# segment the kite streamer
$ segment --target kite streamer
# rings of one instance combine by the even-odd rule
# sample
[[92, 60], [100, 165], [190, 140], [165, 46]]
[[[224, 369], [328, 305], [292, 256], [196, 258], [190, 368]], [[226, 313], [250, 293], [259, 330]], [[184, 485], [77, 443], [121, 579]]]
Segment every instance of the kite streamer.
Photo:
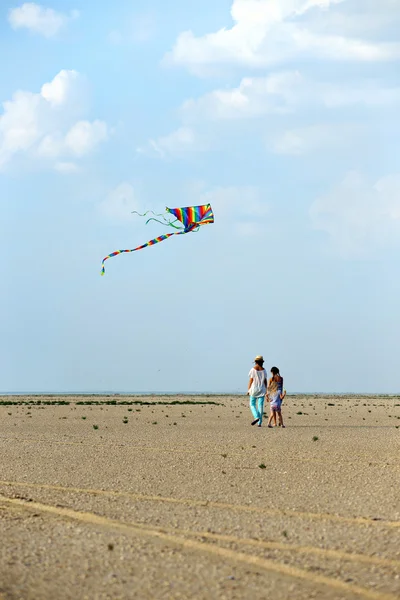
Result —
[[[144, 244], [133, 249], [119, 250], [115, 251], [104, 258], [102, 262], [101, 276], [105, 274], [105, 268], [104, 264], [106, 260], [123, 253], [134, 252], [156, 244], [165, 240], [174, 235], [180, 235], [199, 230], [200, 226], [214, 223], [214, 215], [210, 204], [205, 205], [171, 209], [165, 208], [168, 213], [176, 217], [175, 221], [171, 222], [162, 214], [157, 214], [152, 211], [148, 211], [142, 215], [133, 211], [140, 216], [146, 216], [151, 212], [154, 216], [147, 220], [146, 225], [149, 221], [153, 220], [179, 230], [175, 232], [164, 234], [151, 240]], [[183, 224], [183, 228], [180, 228], [174, 224], [178, 221]], [[162, 221], [153, 217], [162, 217]]]
[[[171, 221], [166, 218], [164, 214], [159, 214], [149, 210], [142, 214], [137, 212], [138, 211], [132, 211], [132, 214], [136, 214], [142, 217], [144, 217], [148, 215], [148, 214], [152, 214], [154, 216], [147, 219], [146, 224], [147, 225], [150, 221], [154, 221], [159, 223], [163, 225], [169, 226], [182, 231], [183, 227], [178, 226], [174, 224], [180, 221], [177, 219], [173, 220], [175, 221]], [[159, 217], [160, 219], [156, 218], [154, 217]]]
[[[171, 226], [177, 229], [183, 229], [183, 227], [179, 227], [173, 224], [179, 221], [176, 219], [173, 221], [167, 220], [167, 219], [164, 214], [160, 214], [156, 213], [153, 211], [146, 211], [146, 212], [142, 214], [137, 212], [138, 211], [132, 211], [132, 214], [136, 214], [142, 217], [144, 217], [148, 215], [148, 214], [152, 214], [154, 216], [149, 218], [146, 221], [146, 225], [151, 221], [155, 221], [159, 223], [164, 225]], [[159, 217], [160, 219], [156, 218], [154, 217]]]

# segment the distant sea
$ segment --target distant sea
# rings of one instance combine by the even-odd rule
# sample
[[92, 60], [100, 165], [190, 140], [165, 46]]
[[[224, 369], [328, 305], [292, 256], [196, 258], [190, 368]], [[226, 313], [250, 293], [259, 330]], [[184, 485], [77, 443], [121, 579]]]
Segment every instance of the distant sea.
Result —
[[[154, 391], [150, 391], [142, 392], [138, 391], [126, 392], [104, 391], [70, 391], [66, 392], [52, 391], [0, 391], [0, 396], [60, 396], [64, 397], [73, 396], [130, 396], [221, 396], [246, 396], [245, 392], [241, 390], [226, 392], [200, 391], [170, 391], [166, 392]], [[344, 392], [340, 393], [332, 392], [288, 392], [287, 396], [306, 396], [339, 397], [353, 397], [396, 398], [400, 396], [400, 393], [393, 393], [389, 394], [365, 392]]]

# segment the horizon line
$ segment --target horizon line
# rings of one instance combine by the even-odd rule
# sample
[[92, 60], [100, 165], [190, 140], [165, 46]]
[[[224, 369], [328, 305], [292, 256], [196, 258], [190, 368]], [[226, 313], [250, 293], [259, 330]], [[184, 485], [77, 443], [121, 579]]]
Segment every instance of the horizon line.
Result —
[[[247, 396], [246, 392], [230, 391], [219, 392], [205, 391], [143, 391], [121, 392], [107, 390], [103, 391], [4, 391], [0, 391], [0, 396], [149, 396], [153, 395], [162, 396], [191, 396], [195, 395], [200, 396], [227, 396], [231, 395], [236, 396]], [[292, 392], [287, 392], [287, 396], [313, 396], [317, 395], [326, 396], [368, 396], [393, 397], [400, 396], [400, 392], [351, 392], [307, 391], [309, 392], [297, 391]]]

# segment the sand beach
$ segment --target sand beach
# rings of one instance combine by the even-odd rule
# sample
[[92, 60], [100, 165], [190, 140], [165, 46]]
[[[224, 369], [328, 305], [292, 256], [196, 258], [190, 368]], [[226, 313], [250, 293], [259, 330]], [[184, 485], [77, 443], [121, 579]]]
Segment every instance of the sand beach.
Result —
[[400, 597], [400, 401], [398, 397], [288, 396], [283, 407], [286, 428], [252, 427], [247, 396], [0, 396], [0, 596], [1, 600], [211, 599], [349, 599], [393, 600]]

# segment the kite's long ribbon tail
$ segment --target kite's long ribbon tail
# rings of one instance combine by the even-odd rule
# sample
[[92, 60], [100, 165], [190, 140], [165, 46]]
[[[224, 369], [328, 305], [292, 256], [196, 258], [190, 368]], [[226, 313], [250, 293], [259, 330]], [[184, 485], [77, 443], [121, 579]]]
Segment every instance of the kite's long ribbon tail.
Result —
[[153, 239], [146, 243], [140, 246], [133, 249], [118, 250], [110, 254], [104, 258], [102, 262], [102, 266], [101, 275], [103, 276], [105, 273], [105, 268], [104, 264], [106, 260], [110, 258], [118, 255], [124, 253], [134, 252], [156, 244], [165, 240], [174, 235], [178, 235], [187, 233], [194, 230], [193, 228], [187, 229], [180, 231], [172, 233], [164, 234], [158, 237]]
[[163, 213], [156, 213], [153, 211], [149, 210], [142, 214], [136, 211], [132, 211], [131, 215], [132, 214], [136, 214], [139, 216], [144, 217], [148, 215], [149, 214], [151, 214], [157, 217], [162, 217], [164, 216]]
[[[137, 212], [138, 211], [132, 211], [132, 214], [136, 214], [139, 216], [144, 217], [148, 215], [148, 214], [152, 214], [153, 216], [146, 221], [146, 225], [151, 221], [155, 221], [163, 225], [171, 226], [172, 227], [176, 229], [183, 229], [173, 224], [179, 221], [179, 219], [175, 219], [174, 221], [170, 221], [170, 220], [166, 218], [165, 214], [156, 213], [153, 211], [149, 210], [142, 214]], [[160, 219], [155, 218], [155, 217], [159, 217]]]
[[[151, 218], [149, 218], [146, 222], [146, 226], [150, 221], [154, 221], [160, 223], [160, 224], [169, 226], [174, 228], [178, 230], [180, 230], [184, 229], [184, 228], [181, 222], [177, 219], [173, 220], [175, 221], [170, 221], [166, 220], [166, 219], [162, 221], [153, 217]], [[175, 225], [176, 221], [177, 222], [178, 222], [182, 225], [180, 226]]]

